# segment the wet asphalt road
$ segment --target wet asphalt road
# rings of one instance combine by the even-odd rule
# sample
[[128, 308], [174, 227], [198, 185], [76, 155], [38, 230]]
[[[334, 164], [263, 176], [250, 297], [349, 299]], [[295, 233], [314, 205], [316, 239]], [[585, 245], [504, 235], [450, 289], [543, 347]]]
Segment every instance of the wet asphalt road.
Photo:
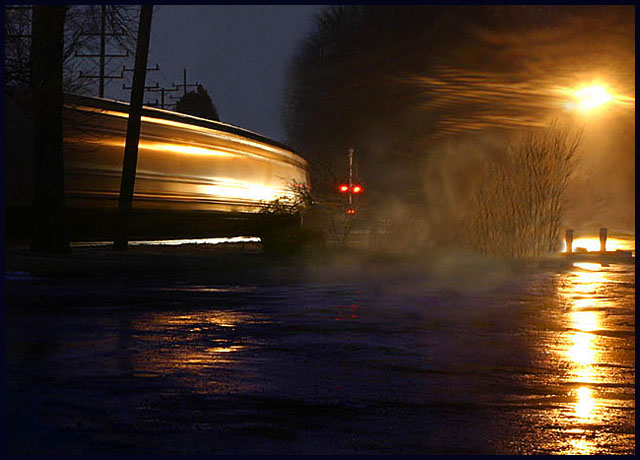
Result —
[[233, 255], [132, 252], [118, 257], [99, 249], [86, 249], [62, 260], [53, 256], [36, 259], [18, 252], [8, 254], [5, 275], [5, 450], [9, 453], [263, 453], [332, 454], [391, 453], [421, 454], [452, 453], [486, 454], [635, 453], [635, 265], [595, 264], [522, 272], [476, 260], [448, 259], [432, 264], [348, 260], [304, 266], [275, 263], [255, 254]]

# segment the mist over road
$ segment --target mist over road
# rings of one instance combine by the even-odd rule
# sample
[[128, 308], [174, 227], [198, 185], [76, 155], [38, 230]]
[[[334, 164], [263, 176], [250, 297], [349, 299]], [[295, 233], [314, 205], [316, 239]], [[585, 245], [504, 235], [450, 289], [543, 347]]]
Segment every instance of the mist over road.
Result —
[[6, 340], [5, 393], [7, 425], [6, 440], [8, 453], [398, 453], [629, 454], [635, 451], [635, 274], [633, 265], [576, 264], [561, 269], [513, 272], [499, 266], [450, 260], [428, 268], [418, 263], [342, 260], [329, 265], [274, 264], [257, 254], [211, 256], [200, 249], [186, 256], [173, 249], [152, 250], [135, 247], [128, 255], [91, 247], [74, 251], [95, 270], [72, 270], [46, 257], [30, 262], [25, 254], [9, 253], [6, 289]]

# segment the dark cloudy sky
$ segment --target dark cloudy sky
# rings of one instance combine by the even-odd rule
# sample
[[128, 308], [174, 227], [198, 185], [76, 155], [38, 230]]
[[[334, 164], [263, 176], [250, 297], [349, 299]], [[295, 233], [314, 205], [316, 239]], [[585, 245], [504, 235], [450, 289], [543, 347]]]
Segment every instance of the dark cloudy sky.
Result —
[[314, 15], [323, 7], [312, 5], [293, 5], [289, 6], [257, 5], [228, 6], [222, 5], [189, 5], [183, 6], [159, 5], [154, 7], [149, 62], [149, 66], [159, 65], [161, 71], [149, 72], [146, 85], [160, 84], [167, 87], [176, 82], [182, 82], [183, 68], [187, 68], [187, 77], [190, 83], [197, 81], [204, 86], [212, 98], [222, 121], [246, 128], [280, 141], [285, 141], [281, 115], [288, 62], [300, 42], [312, 27]]

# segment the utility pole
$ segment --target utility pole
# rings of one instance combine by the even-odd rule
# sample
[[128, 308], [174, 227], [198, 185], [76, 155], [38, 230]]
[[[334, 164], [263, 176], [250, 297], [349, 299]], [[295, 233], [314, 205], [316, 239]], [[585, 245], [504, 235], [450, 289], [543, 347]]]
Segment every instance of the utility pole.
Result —
[[122, 173], [118, 210], [116, 234], [114, 240], [114, 250], [126, 250], [128, 242], [128, 233], [134, 190], [140, 132], [140, 125], [144, 93], [151, 27], [152, 12], [153, 6], [145, 4], [141, 6], [138, 35], [136, 48], [135, 65], [131, 95]]
[[109, 76], [105, 74], [106, 58], [108, 57], [123, 58], [128, 57], [128, 52], [125, 54], [106, 54], [106, 37], [111, 36], [118, 36], [125, 35], [122, 33], [106, 33], [106, 5], [101, 5], [101, 18], [100, 33], [84, 33], [80, 35], [89, 36], [100, 36], [100, 43], [99, 54], [87, 54], [83, 55], [76, 52], [74, 57], [80, 57], [99, 58], [99, 75], [83, 75], [81, 70], [79, 77], [82, 78], [97, 78], [99, 87], [98, 90], [99, 97], [104, 98], [105, 80], [112, 79], [120, 79], [124, 78], [123, 74]]
[[67, 253], [70, 249], [66, 216], [63, 135], [63, 66], [64, 44], [64, 24], [67, 6], [61, 5], [37, 5], [33, 8], [31, 51], [31, 85], [33, 97], [33, 165], [34, 177], [33, 228], [31, 249], [35, 251]]
[[347, 214], [353, 215], [357, 212], [353, 207], [353, 194], [358, 194], [363, 193], [363, 187], [358, 183], [354, 183], [353, 175], [354, 157], [354, 149], [349, 147], [348, 152], [348, 184], [343, 184], [338, 187], [338, 190], [342, 193], [348, 193], [348, 203]]
[[[165, 109], [165, 107], [172, 106], [176, 104], [165, 104], [165, 93], [169, 93], [172, 92], [177, 91], [180, 89], [178, 88], [167, 88], [161, 87], [163, 88], [150, 88], [149, 90], [153, 92], [160, 92], [161, 94], [161, 101], [159, 105], [161, 109]], [[156, 98], [156, 105], [158, 105], [157, 100]]]
[[187, 91], [187, 87], [196, 87], [200, 84], [196, 81], [196, 83], [194, 84], [187, 84], [187, 72], [185, 67], [183, 70], [183, 83], [181, 84], [174, 84], [175, 88], [179, 88], [181, 85], [183, 89], [183, 97], [186, 95]]
[[[353, 190], [353, 157], [354, 151], [353, 147], [348, 149], [349, 167], [349, 191]], [[351, 208], [352, 202], [352, 193], [348, 193], [349, 208]]]

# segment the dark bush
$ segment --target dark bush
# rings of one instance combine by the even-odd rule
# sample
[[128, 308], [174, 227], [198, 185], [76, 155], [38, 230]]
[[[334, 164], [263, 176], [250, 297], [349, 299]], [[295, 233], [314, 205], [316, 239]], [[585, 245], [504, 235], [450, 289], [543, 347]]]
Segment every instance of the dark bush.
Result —
[[311, 220], [304, 218], [312, 212], [313, 201], [308, 189], [300, 184], [292, 184], [289, 196], [276, 199], [266, 204], [258, 215], [256, 223], [256, 233], [261, 238], [264, 251], [266, 255], [281, 257], [289, 257], [299, 255], [317, 255], [322, 254], [325, 247], [324, 234], [322, 230], [307, 223]]

